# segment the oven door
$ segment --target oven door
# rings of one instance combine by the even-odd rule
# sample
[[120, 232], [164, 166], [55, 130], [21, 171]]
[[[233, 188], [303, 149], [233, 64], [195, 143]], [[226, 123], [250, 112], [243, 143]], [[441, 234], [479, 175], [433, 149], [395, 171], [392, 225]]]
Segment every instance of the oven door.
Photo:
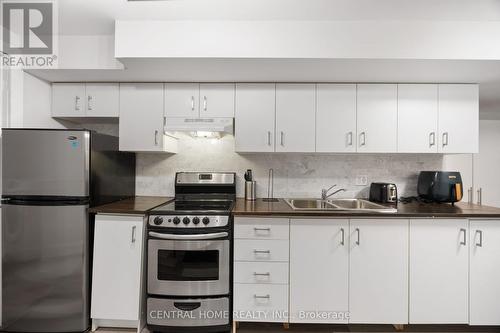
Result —
[[223, 295], [229, 293], [230, 256], [230, 243], [228, 239], [210, 239], [225, 237], [227, 233], [202, 234], [190, 235], [166, 234], [153, 232], [149, 232], [148, 249], [148, 294], [152, 294], [168, 296], [204, 296]]

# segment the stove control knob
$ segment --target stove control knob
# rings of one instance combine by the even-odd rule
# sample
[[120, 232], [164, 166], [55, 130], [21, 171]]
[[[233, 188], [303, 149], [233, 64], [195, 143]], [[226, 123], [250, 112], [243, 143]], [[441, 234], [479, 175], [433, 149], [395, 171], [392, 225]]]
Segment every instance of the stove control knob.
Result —
[[156, 225], [161, 225], [163, 222], [163, 218], [158, 216], [154, 218], [153, 223]]
[[200, 221], [199, 217], [194, 217], [192, 220], [193, 224], [197, 225], [201, 222]]
[[204, 217], [202, 220], [202, 221], [204, 225], [208, 225], [210, 221], [211, 220], [207, 217]]
[[174, 217], [173, 219], [173, 223], [176, 225], [177, 225], [181, 222], [180, 221], [179, 217]]
[[190, 219], [188, 217], [184, 217], [183, 220], [182, 220], [185, 225], [188, 225], [190, 223]]

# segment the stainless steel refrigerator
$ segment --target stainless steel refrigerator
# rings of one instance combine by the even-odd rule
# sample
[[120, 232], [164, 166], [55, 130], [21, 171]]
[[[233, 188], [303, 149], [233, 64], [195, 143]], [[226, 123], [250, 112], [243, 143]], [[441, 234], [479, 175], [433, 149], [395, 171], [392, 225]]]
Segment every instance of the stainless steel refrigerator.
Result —
[[135, 154], [118, 152], [118, 138], [81, 130], [2, 129], [2, 138], [2, 326], [1, 330], [13, 332], [83, 332], [89, 328], [91, 243], [92, 237], [92, 217], [88, 213], [89, 207], [133, 196], [135, 191]]

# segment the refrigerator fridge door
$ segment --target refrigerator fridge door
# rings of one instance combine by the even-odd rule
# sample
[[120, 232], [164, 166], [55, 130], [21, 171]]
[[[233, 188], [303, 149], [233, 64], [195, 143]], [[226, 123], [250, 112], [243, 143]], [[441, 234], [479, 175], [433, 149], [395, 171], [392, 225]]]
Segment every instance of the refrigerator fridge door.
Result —
[[87, 197], [89, 193], [89, 157], [90, 132], [86, 131], [56, 130], [5, 129], [2, 132], [2, 157], [3, 165], [2, 184], [3, 188], [2, 195], [6, 197], [38, 196], [49, 197]]
[[89, 239], [88, 205], [60, 205], [56, 202], [48, 203], [41, 203], [20, 204], [2, 204], [2, 245], [3, 249], [2, 260], [3, 273], [2, 288], [2, 330], [13, 332], [83, 332], [89, 328]]

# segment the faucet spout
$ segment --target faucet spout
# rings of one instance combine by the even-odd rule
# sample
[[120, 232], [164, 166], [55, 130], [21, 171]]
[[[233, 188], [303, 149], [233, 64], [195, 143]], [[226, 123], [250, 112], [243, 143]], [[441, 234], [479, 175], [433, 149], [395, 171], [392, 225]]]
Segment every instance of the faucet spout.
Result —
[[321, 192], [321, 199], [324, 200], [325, 200], [330, 197], [340, 192], [345, 191], [347, 190], [343, 188], [342, 188], [332, 192], [333, 193], [328, 194], [328, 192], [332, 189], [338, 185], [335, 184], [333, 185], [327, 189], [322, 189]]

